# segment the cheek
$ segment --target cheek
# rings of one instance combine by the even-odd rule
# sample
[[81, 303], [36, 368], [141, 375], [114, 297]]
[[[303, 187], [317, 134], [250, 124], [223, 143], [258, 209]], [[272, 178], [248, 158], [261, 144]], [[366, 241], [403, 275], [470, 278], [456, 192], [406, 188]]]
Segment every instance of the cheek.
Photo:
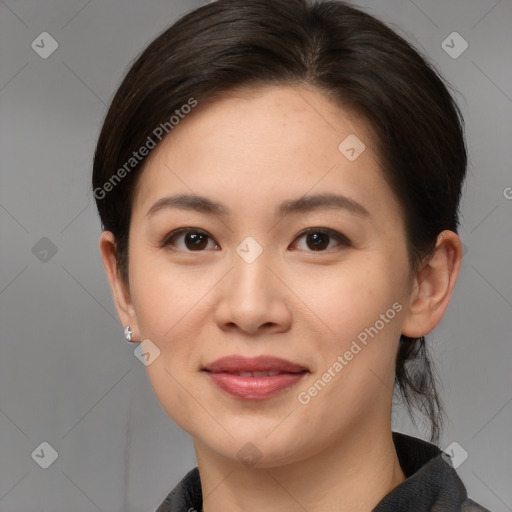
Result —
[[400, 289], [403, 276], [397, 275], [388, 259], [376, 253], [371, 255], [356, 255], [344, 264], [301, 273], [300, 279], [296, 279], [293, 287], [296, 294], [310, 310], [319, 323], [324, 326], [327, 336], [339, 339], [342, 343], [355, 337], [360, 331], [379, 320], [381, 314], [385, 314], [392, 306], [394, 302], [401, 299]]
[[164, 252], [154, 248], [134, 248], [130, 255], [130, 291], [138, 322], [142, 335], [151, 339], [159, 345], [161, 349], [165, 349], [164, 338], [172, 339], [174, 332], [180, 328], [182, 324], [186, 322], [190, 313], [200, 298], [206, 291], [208, 283], [201, 279], [187, 268], [180, 269], [179, 265], [171, 265]]
[[[357, 409], [382, 395], [387, 396], [393, 387], [395, 358], [401, 331], [401, 320], [404, 309], [401, 291], [405, 273], [397, 270], [402, 267], [398, 257], [394, 260], [381, 253], [373, 253], [353, 260], [335, 272], [331, 270], [323, 275], [310, 276], [302, 282], [301, 297], [307, 297], [306, 302], [321, 320], [321, 328], [326, 335], [316, 337], [316, 351], [319, 356], [316, 369], [316, 378], [330, 380], [329, 370], [336, 375], [322, 393], [324, 403], [343, 403]], [[315, 404], [320, 407], [320, 401]]]
[[136, 262], [135, 257], [133, 263], [137, 270], [133, 276], [132, 297], [141, 335], [154, 343], [160, 352], [158, 357], [145, 368], [155, 395], [165, 411], [178, 424], [187, 431], [190, 426], [190, 420], [198, 415], [197, 402], [190, 396], [201, 396], [197, 388], [197, 373], [201, 351], [200, 344], [205, 337], [202, 331], [205, 323], [198, 317], [202, 314], [201, 299], [213, 284], [199, 280], [199, 284], [191, 286], [191, 282], [197, 279], [193, 273], [182, 273], [163, 269], [161, 265], [149, 258], [144, 261], [140, 259]]
[[307, 408], [315, 419], [316, 428], [324, 428], [321, 423], [333, 421], [333, 416], [341, 423], [370, 414], [380, 407], [380, 413], [385, 414], [394, 382], [394, 363], [400, 335], [401, 318], [404, 308], [399, 290], [400, 284], [399, 279], [393, 279], [391, 269], [378, 259], [372, 261], [367, 260], [364, 265], [353, 265], [339, 270], [333, 277], [321, 279], [310, 277], [302, 283], [301, 296], [308, 298], [306, 302], [321, 320], [318, 324], [325, 335], [314, 336], [315, 373], [307, 383], [298, 390], [303, 392], [302, 399], [308, 402]]
[[173, 411], [175, 405], [179, 410], [187, 401], [179, 384], [187, 382], [187, 389], [194, 386], [197, 378], [197, 372], [202, 362], [203, 346], [211, 345], [212, 337], [207, 334], [212, 332], [212, 292], [223, 274], [222, 269], [212, 270], [205, 266], [203, 270], [190, 266], [173, 264], [159, 251], [146, 250], [133, 255], [133, 273], [131, 286], [132, 298], [139, 328], [142, 337], [150, 339], [159, 349], [161, 355], [146, 369], [156, 394], [164, 402], [169, 402], [165, 408], [169, 411]]
[[190, 287], [181, 286], [174, 281], [169, 283], [167, 279], [157, 280], [154, 275], [152, 279], [144, 280], [137, 296], [137, 301], [134, 305], [141, 334], [144, 338], [149, 338], [159, 349], [164, 359], [174, 367], [177, 361], [182, 367], [180, 371], [197, 367], [198, 344], [205, 337], [202, 333], [205, 323], [202, 312], [201, 297], [205, 295], [206, 290], [200, 290], [190, 291]]

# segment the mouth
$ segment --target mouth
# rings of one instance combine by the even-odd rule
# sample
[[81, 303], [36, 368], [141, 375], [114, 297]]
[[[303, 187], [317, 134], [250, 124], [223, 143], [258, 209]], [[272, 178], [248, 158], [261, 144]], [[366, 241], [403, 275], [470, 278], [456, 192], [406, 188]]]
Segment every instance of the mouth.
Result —
[[274, 396], [294, 386], [310, 371], [303, 366], [280, 358], [269, 356], [260, 356], [256, 358], [248, 358], [241, 356], [235, 355], [222, 358], [207, 365], [203, 368], [212, 383], [226, 393], [238, 399], [249, 400], [263, 400]]
[[284, 372], [279, 370], [271, 371], [266, 371], [246, 371], [232, 372], [234, 371], [226, 372], [212, 372], [215, 373], [225, 373], [230, 375], [234, 375], [242, 377], [271, 377], [282, 374], [291, 373], [300, 373], [298, 372]]
[[272, 356], [263, 355], [251, 358], [239, 355], [231, 355], [219, 359], [204, 366], [203, 370], [215, 373], [227, 373], [245, 376], [269, 376], [269, 373], [278, 372], [274, 375], [281, 373], [298, 373], [309, 370], [305, 366], [280, 358]]

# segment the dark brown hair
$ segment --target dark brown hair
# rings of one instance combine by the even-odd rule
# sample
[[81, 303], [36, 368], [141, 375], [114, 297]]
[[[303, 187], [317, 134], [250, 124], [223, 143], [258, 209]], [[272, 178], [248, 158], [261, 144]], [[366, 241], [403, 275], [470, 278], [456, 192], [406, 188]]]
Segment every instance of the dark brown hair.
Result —
[[[186, 105], [199, 104], [238, 87], [310, 85], [317, 88], [342, 107], [354, 113], [363, 120], [370, 131], [382, 171], [403, 208], [411, 271], [415, 270], [433, 250], [438, 233], [446, 229], [457, 232], [459, 202], [467, 164], [463, 118], [446, 82], [427, 58], [394, 31], [374, 17], [341, 1], [331, 0], [218, 0], [187, 13], [148, 45], [130, 68], [116, 93], [106, 116], [96, 149], [93, 170], [93, 189], [103, 228], [115, 234], [118, 268], [122, 278], [128, 284], [128, 242], [133, 194], [145, 160], [137, 151], [156, 143], [182, 118]], [[396, 362], [396, 389], [414, 418], [412, 406], [416, 407], [431, 421], [431, 440], [438, 441], [443, 413], [423, 338], [413, 339], [402, 336]]]

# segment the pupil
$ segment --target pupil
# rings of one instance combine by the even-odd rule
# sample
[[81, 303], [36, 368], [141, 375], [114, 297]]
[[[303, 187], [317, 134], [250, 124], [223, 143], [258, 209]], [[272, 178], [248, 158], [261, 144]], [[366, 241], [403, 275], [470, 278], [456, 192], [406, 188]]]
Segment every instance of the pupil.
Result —
[[204, 235], [198, 233], [194, 233], [190, 234], [190, 233], [186, 235], [186, 242], [187, 248], [190, 248], [188, 242], [191, 242], [192, 247], [197, 249], [198, 248], [204, 248], [206, 237], [204, 237]]
[[315, 233], [311, 235], [308, 236], [309, 240], [313, 240], [313, 244], [312, 249], [316, 250], [324, 248], [328, 246], [328, 235], [321, 233]]

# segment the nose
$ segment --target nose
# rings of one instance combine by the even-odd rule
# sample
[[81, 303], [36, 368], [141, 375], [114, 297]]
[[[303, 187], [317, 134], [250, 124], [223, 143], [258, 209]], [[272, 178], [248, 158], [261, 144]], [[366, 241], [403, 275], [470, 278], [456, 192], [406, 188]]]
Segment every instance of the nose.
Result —
[[285, 284], [286, 280], [273, 260], [269, 250], [264, 252], [252, 262], [247, 261], [235, 254], [232, 261], [233, 267], [217, 288], [217, 307], [215, 311], [215, 319], [219, 328], [225, 331], [242, 331], [246, 334], [253, 335], [264, 333], [268, 334], [273, 333], [284, 332], [290, 329], [292, 316], [290, 310], [292, 293]]

